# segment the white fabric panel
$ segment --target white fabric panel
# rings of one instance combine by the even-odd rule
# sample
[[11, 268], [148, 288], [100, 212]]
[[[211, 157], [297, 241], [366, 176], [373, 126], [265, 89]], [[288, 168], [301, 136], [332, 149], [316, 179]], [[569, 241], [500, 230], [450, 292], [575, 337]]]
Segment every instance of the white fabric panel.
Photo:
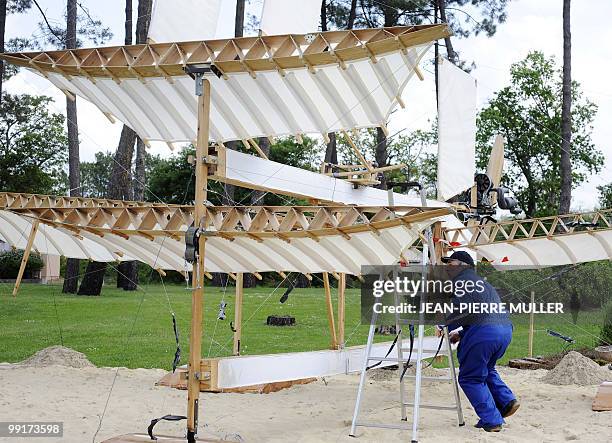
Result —
[[[338, 179], [318, 173], [249, 155], [232, 150], [225, 149], [226, 179], [221, 178], [220, 181], [228, 181], [252, 189], [266, 189], [276, 193], [305, 197], [317, 200], [342, 204], [350, 204], [366, 206], [388, 206], [388, 195], [387, 191], [369, 187], [361, 187], [354, 189], [353, 185], [345, 180]], [[417, 197], [394, 193], [394, 205], [399, 206], [421, 206], [421, 200]], [[447, 203], [431, 200], [426, 203], [431, 207], [448, 207]], [[452, 227], [464, 227], [457, 219], [458, 224]]]
[[[275, 382], [330, 376], [361, 371], [365, 354], [365, 346], [355, 346], [339, 350], [328, 350], [304, 352], [226, 357], [220, 359], [218, 371], [218, 387], [223, 388], [231, 388], [256, 385]], [[386, 354], [391, 344], [390, 342], [374, 343], [371, 356], [383, 358]], [[439, 337], [424, 337], [424, 349], [436, 350], [439, 344]], [[435, 356], [435, 351], [423, 351], [422, 360]], [[394, 362], [382, 362], [380, 366], [385, 367], [398, 364]], [[443, 343], [440, 353], [446, 352], [446, 347]], [[412, 360], [416, 360], [416, 351], [412, 356]]]
[[148, 38], [154, 42], [159, 43], [183, 41], [190, 41], [214, 39], [220, 12], [221, 0], [154, 0]]
[[265, 35], [296, 34], [305, 34], [317, 31], [320, 26], [321, 0], [264, 0], [260, 28]]
[[511, 243], [497, 243], [486, 245], [480, 245], [474, 248], [481, 255], [491, 261], [496, 268], [503, 269], [537, 268], [572, 264], [586, 262], [612, 259], [612, 230], [588, 233], [588, 232], [557, 236], [553, 239], [541, 238], [515, 241]]
[[438, 134], [439, 132], [437, 187], [439, 200], [447, 200], [471, 187], [474, 183], [475, 163], [476, 107], [476, 83], [475, 79], [445, 59], [439, 66], [439, 75]]
[[[105, 262], [114, 261], [118, 258], [110, 251], [87, 238], [80, 239], [69, 232], [46, 225], [40, 224], [32, 248], [39, 253], [50, 255], [62, 255], [73, 258], [86, 259]], [[13, 247], [23, 250], [26, 246], [32, 225], [32, 219], [15, 214], [9, 211], [0, 210], [0, 238]]]
[[[368, 231], [352, 233], [349, 240], [341, 235], [321, 236], [318, 242], [310, 238], [294, 238], [288, 243], [278, 238], [265, 238], [262, 242], [246, 237], [240, 237], [232, 241], [214, 236], [207, 238], [205, 268], [208, 272], [272, 272], [276, 271], [315, 272], [343, 272], [351, 274], [360, 274], [362, 265], [387, 265], [396, 263], [402, 250], [416, 241], [418, 234], [423, 228], [438, 219], [433, 219], [426, 222], [415, 223], [411, 228], [402, 225], [380, 230], [381, 236]], [[137, 260], [147, 264], [156, 269], [184, 271], [186, 267], [184, 259], [184, 243], [167, 236], [155, 236], [153, 240], [137, 235], [131, 235], [127, 238], [106, 231], [101, 235], [81, 229], [77, 235], [64, 227], [52, 227], [41, 223], [32, 248], [40, 253], [106, 262]], [[30, 218], [7, 211], [0, 211], [0, 239], [14, 247], [22, 249], [26, 246], [32, 223]]]
[[[301, 134], [323, 134], [353, 129], [380, 126], [390, 114], [403, 90], [413, 73], [413, 62], [404, 59], [399, 51], [376, 57], [379, 63], [373, 64], [369, 59], [346, 63], [347, 69], [343, 70], [336, 64], [317, 67], [315, 75], [304, 68], [286, 70], [284, 78], [276, 71], [259, 71], [254, 79], [247, 73], [230, 73], [227, 80], [209, 76], [212, 88], [210, 138], [214, 142], [271, 136], [276, 137]], [[111, 114], [136, 131], [141, 138], [148, 141], [191, 142], [196, 138], [197, 118], [197, 100], [194, 89], [194, 81], [188, 76], [173, 77], [174, 85], [162, 77], [151, 77], [142, 81], [138, 79], [123, 79], [118, 83], [110, 78], [89, 79], [75, 76], [69, 80], [59, 73], [48, 73], [48, 79], [59, 88], [69, 91], [93, 103], [103, 112]], [[430, 45], [423, 45], [409, 51], [418, 60]]]

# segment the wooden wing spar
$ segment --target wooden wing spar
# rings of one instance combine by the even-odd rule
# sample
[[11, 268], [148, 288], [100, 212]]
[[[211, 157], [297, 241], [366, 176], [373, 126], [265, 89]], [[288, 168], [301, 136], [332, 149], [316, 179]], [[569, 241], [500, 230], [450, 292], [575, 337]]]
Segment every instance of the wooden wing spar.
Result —
[[322, 32], [303, 35], [266, 36], [206, 41], [6, 54], [0, 55], [5, 61], [37, 71], [70, 96], [77, 95], [93, 103], [110, 119], [118, 119], [132, 128], [144, 141], [192, 142], [196, 140], [197, 116], [197, 100], [193, 93], [194, 82], [185, 72], [185, 67], [211, 63], [220, 77], [210, 73], [204, 77], [211, 82], [210, 141], [220, 143], [230, 140], [242, 140], [246, 146], [256, 137], [301, 136], [308, 133], [321, 134], [364, 127], [385, 126], [389, 114], [397, 104], [404, 105], [401, 99], [402, 92], [413, 75], [421, 76], [418, 63], [435, 40], [450, 35], [446, 24]]
[[447, 246], [469, 249], [476, 252], [487, 261], [491, 262], [498, 269], [536, 268], [565, 265], [602, 260], [612, 260], [612, 208], [598, 211], [554, 216], [523, 220], [511, 220], [442, 230], [444, 236], [440, 240]]
[[[208, 206], [205, 214], [206, 255], [206, 272], [239, 272], [294, 271], [306, 273], [327, 271], [360, 274], [362, 265], [396, 263], [403, 250], [417, 241], [422, 230], [450, 212], [448, 208], [428, 209], [409, 207], [383, 208], [377, 207], [327, 206], [287, 207], [216, 207]], [[13, 247], [25, 249], [33, 224], [38, 224], [38, 231], [33, 241], [33, 249], [41, 253], [106, 262], [139, 260], [157, 269], [185, 271], [184, 249], [184, 232], [194, 223], [193, 206], [132, 205], [109, 200], [77, 199], [31, 195], [0, 194], [0, 236]]]

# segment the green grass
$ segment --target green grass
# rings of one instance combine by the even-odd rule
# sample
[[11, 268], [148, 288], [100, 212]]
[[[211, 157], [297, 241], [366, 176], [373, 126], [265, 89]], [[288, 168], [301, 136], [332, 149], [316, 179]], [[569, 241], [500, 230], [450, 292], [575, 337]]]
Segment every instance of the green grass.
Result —
[[[175, 349], [174, 335], [172, 330], [171, 311], [175, 312], [179, 329], [184, 363], [187, 357], [191, 294], [184, 286], [150, 285], [139, 291], [127, 292], [106, 285], [100, 298], [61, 294], [61, 286], [23, 284], [17, 299], [10, 296], [12, 286], [0, 283], [0, 361], [17, 362], [48, 346], [62, 344], [84, 353], [97, 366], [109, 366], [170, 368]], [[288, 352], [324, 349], [329, 345], [328, 327], [323, 292], [320, 288], [294, 289], [285, 305], [277, 302], [285, 289], [281, 288], [271, 295], [273, 288], [245, 289], [243, 317], [242, 354], [254, 354]], [[597, 311], [580, 312], [577, 326], [572, 324], [570, 315], [536, 315], [534, 349], [536, 355], [557, 353], [563, 349], [563, 342], [546, 334], [547, 327], [576, 339], [579, 347], [590, 347], [596, 344], [602, 322], [602, 313]], [[206, 287], [202, 356], [230, 355], [232, 346], [232, 334], [229, 322], [233, 319], [234, 287], [228, 287], [225, 296], [227, 321], [217, 321], [218, 306], [223, 296], [223, 288]], [[359, 324], [359, 291], [351, 289], [347, 291], [346, 310], [346, 335], [349, 345], [365, 344], [368, 327]], [[527, 355], [529, 319], [527, 315], [513, 317], [515, 328], [513, 341], [502, 362]], [[268, 315], [291, 315], [295, 317], [297, 325], [293, 327], [271, 327], [264, 324]], [[379, 341], [390, 340], [390, 337], [377, 337]]]

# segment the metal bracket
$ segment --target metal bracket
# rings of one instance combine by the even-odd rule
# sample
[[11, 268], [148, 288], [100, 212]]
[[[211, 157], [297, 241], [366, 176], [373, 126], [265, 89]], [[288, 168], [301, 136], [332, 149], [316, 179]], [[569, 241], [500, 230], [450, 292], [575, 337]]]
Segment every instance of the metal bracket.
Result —
[[203, 95], [203, 83], [204, 73], [202, 72], [197, 72], [199, 73], [195, 73], [195, 95], [199, 97]]

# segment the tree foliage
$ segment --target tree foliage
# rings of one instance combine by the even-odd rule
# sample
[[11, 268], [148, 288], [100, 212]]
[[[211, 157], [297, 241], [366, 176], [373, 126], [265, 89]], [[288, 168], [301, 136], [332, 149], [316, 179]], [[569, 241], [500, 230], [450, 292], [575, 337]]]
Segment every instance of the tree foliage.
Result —
[[[38, 11], [42, 20], [37, 23], [37, 31], [29, 36], [13, 37], [5, 42], [5, 52], [17, 52], [42, 49], [47, 45], [60, 49], [66, 48], [66, 16], [60, 21], [50, 19], [46, 16], [46, 12], [39, 8], [38, 3], [32, 0], [7, 0], [7, 14], [19, 14], [28, 12], [34, 8]], [[111, 39], [113, 35], [109, 27], [105, 27], [100, 20], [92, 16], [89, 11], [82, 3], [78, 1], [77, 28], [77, 33], [76, 47], [81, 47], [86, 43], [90, 43], [98, 47]], [[11, 64], [4, 64], [3, 80], [7, 80], [18, 73], [20, 68]]]
[[[510, 0], [387, 0], [383, 1], [375, 0], [359, 0], [356, 12], [355, 28], [404, 25], [415, 25], [433, 23], [435, 11], [444, 5], [446, 20], [453, 32], [453, 36], [465, 38], [483, 33], [489, 37], [493, 36], [497, 30], [497, 26], [505, 21], [507, 17], [506, 9]], [[327, 26], [331, 29], [346, 29], [351, 4], [351, 0], [326, 0], [326, 8]], [[434, 3], [438, 5], [435, 9]]]
[[[560, 141], [561, 127], [561, 100], [562, 76], [553, 56], [547, 58], [542, 52], [531, 52], [525, 59], [512, 65], [510, 85], [495, 93], [478, 115], [477, 149], [477, 164], [482, 171], [486, 167], [495, 135], [502, 134], [506, 139], [506, 164], [502, 183], [514, 191], [522, 207], [528, 216], [550, 215], [557, 212], [559, 202], [561, 145]], [[582, 95], [578, 82], [572, 84], [573, 107], [572, 112], [572, 147], [571, 158], [573, 166], [573, 186], [577, 187], [591, 175], [598, 172], [603, 164], [603, 155], [595, 146], [591, 137], [597, 106]]]
[[61, 194], [65, 192], [66, 175], [64, 167], [67, 158], [66, 151], [67, 139], [64, 126], [64, 117], [60, 114], [49, 113], [47, 106], [51, 98], [43, 96], [5, 94], [0, 107], [0, 188], [4, 191], [50, 194]]
[[597, 188], [599, 192], [599, 203], [601, 208], [612, 208], [612, 183], [606, 185], [598, 186]]
[[[436, 154], [437, 134], [437, 127], [434, 123], [429, 130], [418, 130], [405, 134], [390, 135], [387, 139], [387, 162], [392, 165], [402, 163], [406, 165], [403, 169], [385, 173], [390, 180], [413, 181], [418, 181], [422, 183], [431, 195], [435, 197], [435, 187], [437, 175], [437, 158]], [[365, 155], [366, 160], [374, 161], [377, 142], [376, 129], [363, 129], [351, 137]], [[338, 137], [338, 150], [340, 163], [349, 164], [359, 164], [358, 159], [344, 137]]]
[[92, 198], [105, 198], [114, 156], [109, 152], [96, 152], [94, 162], [80, 162], [81, 186], [82, 196]]
[[[0, 278], [7, 279], [13, 279], [17, 277], [23, 257], [24, 251], [22, 250], [9, 250], [0, 252]], [[24, 272], [24, 278], [30, 278], [34, 274], [41, 270], [44, 264], [40, 256], [36, 251], [32, 251], [28, 258]]]

